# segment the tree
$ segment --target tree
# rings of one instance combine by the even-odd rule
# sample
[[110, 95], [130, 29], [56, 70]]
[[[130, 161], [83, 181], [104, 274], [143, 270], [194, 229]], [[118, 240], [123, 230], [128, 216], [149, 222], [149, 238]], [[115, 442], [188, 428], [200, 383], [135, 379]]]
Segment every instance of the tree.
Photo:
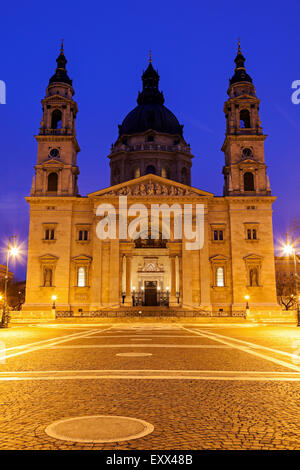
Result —
[[276, 272], [276, 282], [277, 294], [280, 304], [284, 306], [285, 310], [287, 311], [292, 308], [296, 305], [296, 294], [297, 296], [296, 287], [296, 282], [294, 273], [286, 272]]
[[25, 299], [25, 288], [26, 284], [25, 281], [13, 281], [8, 284], [8, 291], [7, 298], [9, 307], [13, 309], [14, 310], [20, 310], [23, 303], [24, 303]]

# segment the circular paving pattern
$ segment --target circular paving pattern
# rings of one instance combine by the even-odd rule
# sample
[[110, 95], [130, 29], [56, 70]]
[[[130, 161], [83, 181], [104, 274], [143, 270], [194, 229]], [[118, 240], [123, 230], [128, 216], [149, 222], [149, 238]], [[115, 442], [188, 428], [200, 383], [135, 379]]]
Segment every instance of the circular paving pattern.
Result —
[[116, 356], [127, 357], [141, 357], [152, 356], [152, 353], [143, 353], [133, 352], [129, 352], [127, 353], [117, 353]]
[[96, 415], [94, 416], [87, 416], [65, 419], [57, 421], [48, 426], [45, 431], [48, 435], [56, 439], [75, 442], [95, 443], [116, 442], [125, 441], [140, 438], [154, 431], [154, 425], [142, 420], [134, 418], [119, 416], [114, 416]]

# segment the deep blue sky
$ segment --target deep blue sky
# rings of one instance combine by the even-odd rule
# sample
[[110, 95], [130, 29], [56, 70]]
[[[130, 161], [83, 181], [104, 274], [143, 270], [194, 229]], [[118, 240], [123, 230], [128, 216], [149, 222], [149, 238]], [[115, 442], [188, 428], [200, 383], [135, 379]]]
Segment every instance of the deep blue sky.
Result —
[[[246, 59], [247, 71], [253, 79], [261, 103], [260, 112], [264, 132], [268, 135], [265, 150], [273, 195], [279, 196], [274, 208], [275, 243], [294, 216], [299, 216], [300, 158], [300, 106], [293, 105], [290, 98], [292, 81], [300, 78], [299, 29], [300, 3], [296, 1], [281, 3], [259, 1], [245, 2], [232, 1], [212, 2], [168, 0], [136, 1], [66, 1], [60, 2], [2, 2], [1, 9], [0, 51], [0, 79], [7, 83], [7, 105], [0, 105], [0, 151], [2, 175], [0, 189], [0, 246], [3, 246], [6, 237], [15, 233], [27, 244], [28, 208], [23, 196], [29, 195], [37, 149], [34, 136], [38, 131], [41, 118], [41, 103], [49, 78], [54, 73], [61, 37], [65, 39], [65, 54], [68, 60], [67, 69], [72, 80], [79, 109], [77, 120], [77, 135], [81, 150], [78, 160], [80, 170], [79, 191], [83, 195], [109, 185], [109, 166], [107, 157], [112, 142], [117, 139], [117, 126], [136, 103], [137, 92], [141, 87], [141, 72], [147, 67], [148, 51], [152, 49], [153, 65], [158, 68], [161, 77], [160, 86], [164, 93], [167, 107], [173, 111], [184, 126], [184, 137], [191, 145], [194, 156], [191, 184], [221, 196], [223, 184], [222, 169], [224, 158], [220, 150], [224, 137], [225, 123], [223, 108], [229, 79], [233, 73], [238, 36]], [[21, 278], [25, 276], [25, 263], [16, 270]], [[2, 254], [0, 262], [5, 262]]]

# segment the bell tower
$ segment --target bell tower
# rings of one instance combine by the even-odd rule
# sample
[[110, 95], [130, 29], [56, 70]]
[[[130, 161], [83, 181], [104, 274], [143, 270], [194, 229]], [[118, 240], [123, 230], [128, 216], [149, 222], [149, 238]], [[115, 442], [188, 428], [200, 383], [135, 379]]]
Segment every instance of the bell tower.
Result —
[[257, 97], [255, 88], [252, 82], [252, 78], [247, 74], [245, 66], [245, 59], [242, 54], [239, 41], [237, 55], [235, 59], [236, 68], [233, 76], [229, 81], [229, 87], [227, 93], [229, 98], [224, 105], [224, 111], [226, 119], [226, 127], [225, 140], [223, 144], [222, 149], [225, 155], [225, 166], [223, 167], [224, 183], [224, 196], [232, 196], [271, 195], [269, 179], [266, 170], [264, 151], [264, 142], [267, 136], [263, 133], [259, 116], [259, 107], [260, 101]]
[[77, 179], [79, 172], [77, 164], [77, 154], [80, 150], [76, 138], [75, 121], [78, 110], [76, 102], [73, 99], [74, 91], [72, 85], [72, 81], [68, 76], [66, 68], [67, 61], [65, 57], [62, 42], [60, 53], [56, 61], [57, 67], [54, 75], [50, 78], [45, 97], [42, 101], [42, 119], [39, 134], [35, 137], [38, 143], [37, 162], [33, 179], [31, 191], [31, 196], [76, 196], [78, 192]]

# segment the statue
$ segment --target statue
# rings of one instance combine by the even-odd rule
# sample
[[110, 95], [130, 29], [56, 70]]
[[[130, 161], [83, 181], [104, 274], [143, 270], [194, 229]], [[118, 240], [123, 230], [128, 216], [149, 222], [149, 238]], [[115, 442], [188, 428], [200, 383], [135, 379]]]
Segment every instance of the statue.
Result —
[[254, 268], [250, 270], [250, 286], [258, 286], [258, 272], [257, 268]]
[[50, 268], [45, 268], [44, 271], [44, 287], [51, 287], [52, 285], [52, 269]]

